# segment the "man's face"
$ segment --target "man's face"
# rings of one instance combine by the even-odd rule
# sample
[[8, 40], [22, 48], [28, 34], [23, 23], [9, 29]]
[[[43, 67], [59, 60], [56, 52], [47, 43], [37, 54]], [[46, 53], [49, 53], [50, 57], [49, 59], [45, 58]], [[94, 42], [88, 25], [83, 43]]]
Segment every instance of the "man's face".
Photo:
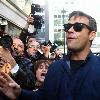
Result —
[[14, 39], [13, 40], [13, 44], [12, 48], [13, 52], [17, 54], [19, 56], [23, 55], [24, 53], [24, 45], [20, 39], [16, 38]]
[[29, 45], [28, 43], [28, 47], [27, 51], [29, 55], [35, 55], [36, 53], [40, 48], [40, 44], [36, 41], [32, 41]]
[[82, 26], [84, 26], [81, 31], [75, 31], [74, 27], [73, 29], [74, 26], [70, 27], [66, 33], [66, 41], [68, 49], [68, 50], [76, 52], [79, 51], [77, 52], [81, 51], [86, 48], [90, 48], [90, 39], [89, 38], [91, 34], [90, 35], [90, 31], [89, 28], [85, 25], [88, 25], [89, 21], [86, 17], [81, 16], [80, 18], [80, 16], [76, 17], [73, 16], [69, 21], [68, 23], [72, 24], [79, 23], [87, 24]]

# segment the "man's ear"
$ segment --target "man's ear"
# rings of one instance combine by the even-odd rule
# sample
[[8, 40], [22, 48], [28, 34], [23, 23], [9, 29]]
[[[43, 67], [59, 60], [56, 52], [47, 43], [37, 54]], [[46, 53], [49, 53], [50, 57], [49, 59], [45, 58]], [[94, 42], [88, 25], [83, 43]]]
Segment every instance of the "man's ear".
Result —
[[94, 40], [95, 36], [96, 38], [96, 33], [97, 32], [93, 31], [89, 34], [89, 40]]

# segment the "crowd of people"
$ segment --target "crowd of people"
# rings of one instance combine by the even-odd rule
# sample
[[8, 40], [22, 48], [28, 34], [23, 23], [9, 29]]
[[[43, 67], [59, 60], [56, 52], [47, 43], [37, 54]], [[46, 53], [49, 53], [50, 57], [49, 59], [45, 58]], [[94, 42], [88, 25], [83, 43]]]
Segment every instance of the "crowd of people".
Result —
[[[96, 20], [89, 15], [81, 11], [73, 11], [73, 12], [69, 14], [68, 24], [64, 24], [64, 30], [66, 33], [66, 41], [68, 53], [64, 56], [62, 56], [60, 51], [57, 47], [52, 53], [51, 50], [51, 43], [50, 41], [46, 42], [40, 44], [35, 37], [34, 37], [30, 35], [27, 37], [28, 31], [27, 33], [27, 28], [22, 30], [22, 32], [19, 38], [13, 38], [11, 43], [9, 44], [12, 44], [10, 49], [1, 44], [0, 49], [0, 100], [54, 100], [100, 100], [100, 57], [96, 55], [95, 55], [91, 52], [91, 48], [92, 42], [96, 36], [97, 26]], [[28, 26], [33, 20], [32, 18], [28, 18]], [[9, 67], [5, 67], [8, 63]]]
[[[33, 23], [33, 17], [29, 16], [27, 19], [27, 23], [24, 29], [22, 29], [22, 31], [19, 37], [11, 37], [9, 34], [5, 33], [5, 30], [1, 30], [0, 33], [0, 72], [3, 72], [7, 74], [12, 77], [12, 78], [16, 83], [20, 85], [21, 88], [28, 90], [36, 90], [41, 87], [44, 81], [45, 77], [46, 74], [48, 70], [48, 66], [53, 62], [62, 58], [62, 54], [60, 50], [61, 49], [56, 48], [52, 49], [52, 43], [49, 41], [42, 42], [42, 43], [38, 41], [35, 35], [31, 34], [28, 32], [28, 28], [31, 23]], [[9, 99], [0, 92], [0, 100], [4, 100]]]

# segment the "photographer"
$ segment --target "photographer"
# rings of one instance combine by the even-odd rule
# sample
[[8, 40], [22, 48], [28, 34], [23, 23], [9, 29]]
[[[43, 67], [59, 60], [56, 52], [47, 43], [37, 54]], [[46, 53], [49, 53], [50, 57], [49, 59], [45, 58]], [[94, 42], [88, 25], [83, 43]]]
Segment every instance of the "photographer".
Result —
[[[29, 29], [30, 24], [31, 26], [34, 20], [34, 17], [33, 19], [32, 14], [30, 14], [27, 19], [27, 22], [21, 33], [19, 37], [23, 42], [26, 46], [26, 42], [28, 41], [26, 41], [28, 37], [30, 37], [34, 35], [34, 31], [33, 33], [29, 32], [28, 27]], [[34, 36], [34, 38], [35, 38], [35, 37]]]

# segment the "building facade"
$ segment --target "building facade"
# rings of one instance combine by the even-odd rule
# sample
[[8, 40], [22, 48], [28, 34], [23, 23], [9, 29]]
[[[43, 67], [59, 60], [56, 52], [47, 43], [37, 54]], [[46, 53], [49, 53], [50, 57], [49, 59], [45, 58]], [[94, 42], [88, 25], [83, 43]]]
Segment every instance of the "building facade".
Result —
[[12, 36], [19, 36], [20, 33], [23, 27], [24, 29], [25, 25], [27, 23], [26, 19], [27, 21], [27, 16], [29, 16], [16, 5], [18, 4], [19, 5], [17, 1], [18, 0], [0, 0], [0, 25], [5, 25], [6, 29], [5, 31], [11, 35]]

